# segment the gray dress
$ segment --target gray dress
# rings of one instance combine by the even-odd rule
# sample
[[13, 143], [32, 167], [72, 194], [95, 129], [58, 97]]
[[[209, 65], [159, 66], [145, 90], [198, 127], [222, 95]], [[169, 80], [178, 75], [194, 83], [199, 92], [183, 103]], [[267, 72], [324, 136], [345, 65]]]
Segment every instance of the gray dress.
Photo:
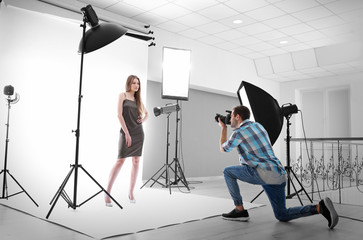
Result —
[[126, 144], [125, 134], [122, 127], [120, 131], [119, 143], [118, 158], [126, 158], [132, 156], [142, 156], [142, 151], [144, 139], [144, 134], [142, 124], [137, 122], [138, 116], [138, 111], [136, 102], [131, 100], [125, 99], [123, 103], [123, 116], [124, 120], [132, 140], [132, 144], [129, 148]]

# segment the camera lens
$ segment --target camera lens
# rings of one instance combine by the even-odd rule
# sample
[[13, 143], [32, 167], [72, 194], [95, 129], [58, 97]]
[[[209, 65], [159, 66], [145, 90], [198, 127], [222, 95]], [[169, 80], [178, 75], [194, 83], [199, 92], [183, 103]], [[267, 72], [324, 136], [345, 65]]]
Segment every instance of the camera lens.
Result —
[[219, 117], [222, 123], [223, 122], [224, 124], [228, 125], [232, 122], [230, 122], [231, 116], [232, 115], [228, 114], [225, 116], [222, 115], [217, 113], [215, 117], [216, 122], [220, 122], [218, 120]]
[[218, 118], [220, 117], [220, 114], [217, 113], [215, 117], [215, 121], [218, 122], [219, 122]]

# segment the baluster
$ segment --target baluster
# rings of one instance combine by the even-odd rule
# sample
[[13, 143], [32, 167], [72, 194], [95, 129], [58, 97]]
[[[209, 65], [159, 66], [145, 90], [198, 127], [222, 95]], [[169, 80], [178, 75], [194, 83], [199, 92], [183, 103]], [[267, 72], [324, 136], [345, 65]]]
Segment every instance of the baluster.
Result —
[[323, 191], [325, 191], [325, 170], [324, 172], [325, 168], [325, 145], [323, 140], [322, 145], [322, 171], [321, 169], [323, 184]]
[[313, 201], [314, 191], [314, 163], [313, 165], [314, 156], [313, 141], [311, 141], [310, 144], [310, 151], [311, 155], [309, 159], [309, 165], [311, 173], [311, 183], [312, 195], [312, 199]]
[[342, 176], [341, 172], [341, 168], [342, 152], [342, 147], [339, 140], [338, 141], [338, 168], [337, 166], [338, 174], [338, 182], [339, 198], [339, 204], [341, 204], [341, 174]]

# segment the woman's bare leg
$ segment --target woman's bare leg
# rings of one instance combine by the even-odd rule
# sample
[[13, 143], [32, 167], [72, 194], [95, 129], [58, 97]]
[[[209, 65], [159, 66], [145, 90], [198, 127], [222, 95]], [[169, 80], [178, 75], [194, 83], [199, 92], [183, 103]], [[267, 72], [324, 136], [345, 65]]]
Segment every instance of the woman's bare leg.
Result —
[[139, 166], [140, 158], [139, 156], [135, 157], [132, 157], [132, 165], [131, 176], [130, 183], [129, 196], [130, 200], [135, 200], [133, 192], [136, 184], [136, 180], [138, 175]]
[[[114, 183], [125, 161], [125, 158], [120, 158], [122, 159], [117, 159], [117, 161], [116, 162], [111, 170], [110, 174], [107, 188], [107, 192], [110, 194]], [[105, 197], [105, 201], [106, 203], [110, 203], [111, 202], [110, 198], [106, 195]]]

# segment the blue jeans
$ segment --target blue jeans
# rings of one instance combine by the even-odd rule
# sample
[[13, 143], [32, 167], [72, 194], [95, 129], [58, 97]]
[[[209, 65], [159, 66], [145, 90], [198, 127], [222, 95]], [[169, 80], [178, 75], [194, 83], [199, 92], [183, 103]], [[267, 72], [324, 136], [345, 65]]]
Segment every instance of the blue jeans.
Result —
[[286, 198], [285, 191], [286, 181], [280, 185], [274, 185], [266, 184], [260, 177], [256, 169], [251, 167], [247, 165], [240, 165], [238, 166], [232, 166], [224, 168], [224, 177], [230, 194], [234, 202], [235, 206], [243, 205], [243, 201], [237, 181], [237, 179], [251, 184], [262, 185], [263, 188], [268, 197], [274, 212], [276, 219], [283, 221], [289, 221], [297, 218], [309, 216], [316, 214], [318, 214], [316, 205], [312, 205], [292, 207], [287, 209], [286, 206]]

